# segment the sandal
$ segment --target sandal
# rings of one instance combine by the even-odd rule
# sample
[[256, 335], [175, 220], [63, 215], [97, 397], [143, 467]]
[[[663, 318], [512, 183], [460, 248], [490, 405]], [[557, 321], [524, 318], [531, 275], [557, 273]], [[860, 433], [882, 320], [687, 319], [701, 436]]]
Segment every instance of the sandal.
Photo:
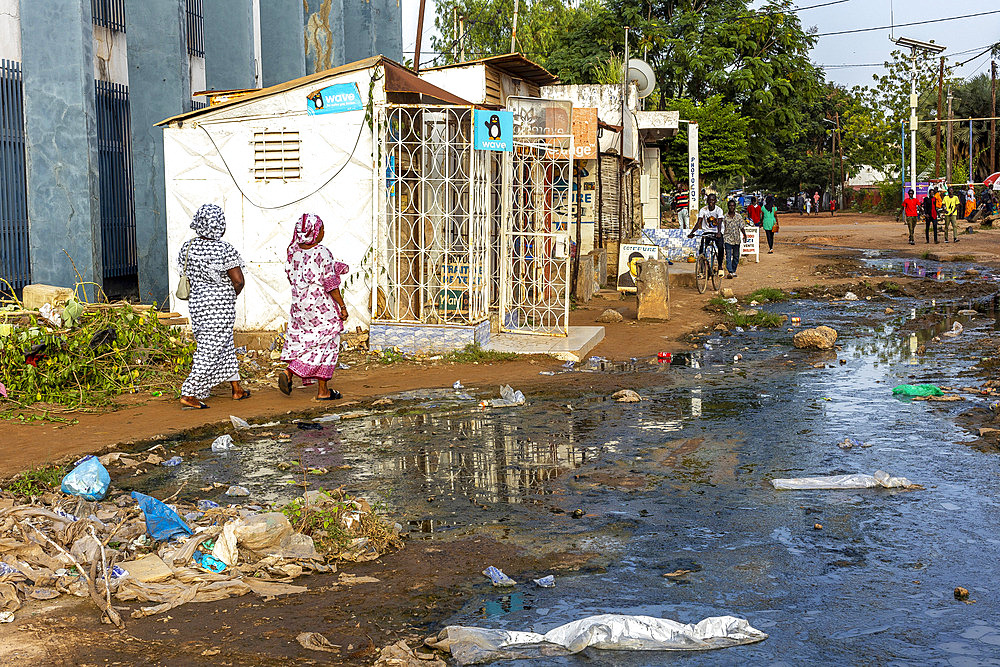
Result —
[[181, 410], [190, 410], [207, 409], [210, 407], [203, 402], [199, 401], [199, 406], [191, 406], [183, 404]]
[[317, 397], [313, 400], [320, 401], [330, 401], [342, 399], [342, 395], [339, 391], [330, 389], [330, 395], [326, 397]]
[[280, 391], [287, 396], [290, 396], [292, 388], [291, 383], [291, 378], [287, 372], [281, 372], [278, 379], [278, 386]]
[[238, 398], [233, 399], [239, 401], [249, 398], [251, 394], [250, 390], [243, 389], [243, 394]]

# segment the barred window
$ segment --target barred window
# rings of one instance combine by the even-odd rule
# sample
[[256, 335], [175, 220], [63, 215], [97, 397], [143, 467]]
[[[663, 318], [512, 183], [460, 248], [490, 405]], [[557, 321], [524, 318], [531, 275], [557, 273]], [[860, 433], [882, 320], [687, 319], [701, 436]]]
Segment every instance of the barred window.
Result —
[[92, 8], [92, 21], [94, 25], [101, 26], [114, 31], [125, 32], [125, 0], [91, 0]]
[[204, 57], [204, 21], [203, 0], [186, 0], [186, 27], [187, 47], [189, 55], [199, 57]]
[[285, 180], [298, 179], [300, 175], [300, 137], [298, 131], [275, 131], [265, 130], [254, 133], [253, 139], [254, 155], [254, 177], [258, 180]]

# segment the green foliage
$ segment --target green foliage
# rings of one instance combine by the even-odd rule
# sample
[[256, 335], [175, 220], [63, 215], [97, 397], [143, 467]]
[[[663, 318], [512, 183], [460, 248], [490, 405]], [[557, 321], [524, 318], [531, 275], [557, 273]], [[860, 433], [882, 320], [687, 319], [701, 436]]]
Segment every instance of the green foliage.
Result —
[[520, 355], [510, 352], [502, 352], [490, 350], [485, 350], [477, 343], [473, 343], [468, 345], [462, 349], [447, 353], [443, 356], [445, 360], [457, 363], [482, 363], [517, 360]]
[[785, 317], [775, 313], [759, 311], [755, 314], [749, 314], [742, 312], [734, 312], [729, 318], [731, 325], [746, 328], [752, 327], [767, 328], [776, 328], [782, 325], [785, 321]]
[[791, 298], [789, 294], [781, 289], [766, 287], [754, 291], [744, 298], [748, 301], [756, 301], [760, 303], [771, 302], [782, 302]]
[[[749, 175], [752, 162], [748, 144], [749, 120], [741, 115], [733, 104], [725, 102], [721, 95], [715, 95], [699, 105], [688, 99], [671, 100], [665, 104], [667, 109], [679, 111], [682, 118], [699, 122], [699, 161], [703, 183], [714, 183], [725, 182], [737, 177]], [[681, 132], [667, 142], [663, 160], [669, 173], [674, 174], [677, 180], [683, 180], [687, 166], [687, 132]]]
[[34, 468], [19, 474], [0, 486], [2, 490], [23, 498], [29, 498], [33, 496], [39, 496], [60, 487], [61, 481], [67, 471], [64, 466], [49, 465], [44, 467]]
[[284, 514], [297, 532], [312, 537], [317, 550], [321, 553], [338, 553], [348, 545], [350, 537], [343, 527], [342, 515], [349, 510], [350, 497], [346, 496], [342, 499], [336, 499], [324, 492], [324, 501], [320, 504], [307, 504], [303, 498], [299, 498], [279, 509]]
[[[187, 336], [159, 322], [155, 311], [138, 312], [126, 305], [83, 314], [79, 329], [56, 331], [32, 316], [27, 327], [3, 328], [0, 332], [0, 380], [6, 387], [11, 400], [22, 406], [43, 402], [75, 408], [91, 408], [109, 405], [115, 396], [152, 389], [169, 390], [175, 388], [191, 364], [195, 344]], [[43, 355], [34, 366], [26, 362], [26, 353], [37, 345], [44, 345]], [[114, 331], [114, 342], [90, 344], [106, 330]], [[9, 410], [4, 416], [14, 416]]]

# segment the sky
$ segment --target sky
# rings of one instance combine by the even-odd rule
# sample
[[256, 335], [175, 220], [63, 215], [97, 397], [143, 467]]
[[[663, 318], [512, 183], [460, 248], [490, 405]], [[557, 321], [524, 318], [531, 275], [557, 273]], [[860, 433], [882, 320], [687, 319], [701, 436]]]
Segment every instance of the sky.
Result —
[[[1000, 9], [1000, 3], [990, 0], [874, 0], [843, 0], [832, 5], [799, 11], [804, 28], [814, 27], [821, 33], [927, 20], [939, 20], [944, 18]], [[831, 66], [877, 64], [886, 60], [894, 46], [889, 39], [890, 30], [873, 31], [820, 37], [811, 54], [813, 63], [824, 66], [828, 80], [848, 86], [873, 83], [872, 75], [883, 71], [882, 67], [835, 67]], [[897, 38], [903, 36], [944, 45], [952, 63], [972, 58], [990, 44], [1000, 40], [1000, 12], [984, 16], [897, 28], [894, 33]], [[409, 59], [413, 56], [419, 0], [400, 0], [402, 4], [404, 55]], [[426, 0], [421, 60], [425, 62], [432, 58], [430, 40], [434, 30], [434, 0]], [[990, 73], [988, 53], [955, 70], [958, 76], [967, 77], [983, 72]], [[823, 4], [833, 0], [799, 0], [794, 6], [801, 7]], [[761, 0], [754, 0], [755, 7], [764, 4]], [[889, 21], [891, 3], [893, 21]]]

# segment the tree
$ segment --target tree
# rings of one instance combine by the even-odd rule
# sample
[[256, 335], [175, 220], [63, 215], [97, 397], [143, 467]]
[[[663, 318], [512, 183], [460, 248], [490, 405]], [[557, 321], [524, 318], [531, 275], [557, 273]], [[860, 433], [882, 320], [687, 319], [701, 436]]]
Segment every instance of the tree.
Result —
[[[683, 118], [697, 121], [699, 130], [699, 163], [701, 177], [704, 183], [728, 183], [737, 178], [747, 176], [750, 172], [751, 162], [748, 147], [748, 119], [741, 115], [735, 105], [724, 101], [721, 95], [715, 95], [699, 106], [689, 99], [677, 99], [665, 103], [669, 110], [678, 110]], [[669, 140], [664, 151], [664, 164], [668, 177], [676, 187], [685, 181], [687, 172], [687, 132], [682, 132]]]

